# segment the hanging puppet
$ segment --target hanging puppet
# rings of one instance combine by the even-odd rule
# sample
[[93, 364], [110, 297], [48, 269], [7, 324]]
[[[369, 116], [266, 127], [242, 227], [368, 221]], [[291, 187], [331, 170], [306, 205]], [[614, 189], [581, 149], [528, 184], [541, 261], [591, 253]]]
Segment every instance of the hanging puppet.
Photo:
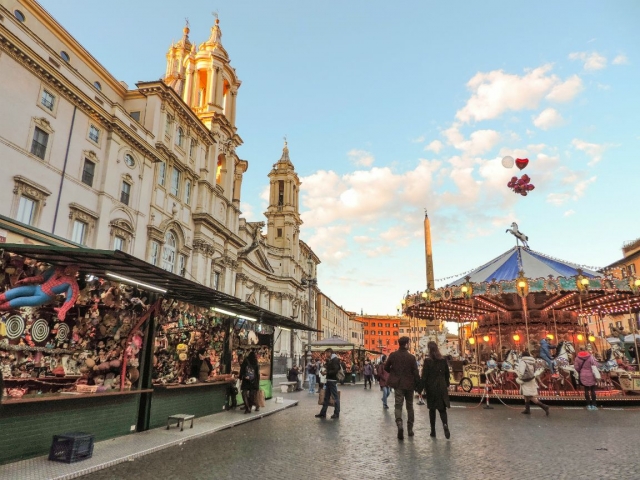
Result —
[[78, 266], [70, 265], [65, 267], [51, 268], [47, 270], [41, 275], [26, 278], [17, 282], [15, 287], [0, 295], [0, 311], [5, 311], [26, 306], [31, 307], [41, 306], [53, 302], [57, 295], [64, 294], [65, 300], [62, 306], [54, 309], [59, 320], [64, 320], [67, 312], [73, 307], [79, 295], [79, 289], [76, 277], [78, 273]]

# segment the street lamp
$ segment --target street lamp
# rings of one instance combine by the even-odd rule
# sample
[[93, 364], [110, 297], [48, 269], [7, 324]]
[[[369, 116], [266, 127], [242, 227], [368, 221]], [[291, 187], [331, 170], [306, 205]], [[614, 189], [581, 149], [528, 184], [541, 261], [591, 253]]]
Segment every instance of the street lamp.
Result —
[[[302, 278], [301, 281], [302, 286], [308, 288], [308, 303], [307, 322], [310, 329], [313, 325], [312, 318], [312, 291], [313, 287], [317, 285], [317, 278], [313, 277], [313, 263], [310, 257], [308, 260], [309, 270], [309, 275]], [[307, 348], [310, 348], [311, 340], [311, 330], [307, 330]]]

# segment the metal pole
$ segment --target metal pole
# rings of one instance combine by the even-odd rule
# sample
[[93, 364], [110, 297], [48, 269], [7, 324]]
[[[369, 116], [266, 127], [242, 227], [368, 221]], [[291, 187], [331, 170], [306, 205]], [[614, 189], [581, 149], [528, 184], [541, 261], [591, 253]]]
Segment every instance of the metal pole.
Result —
[[630, 317], [633, 323], [633, 331], [632, 333], [634, 341], [635, 351], [636, 369], [640, 372], [640, 365], [638, 348], [637, 335], [638, 328], [637, 327], [637, 322], [635, 318], [633, 318], [633, 314], [631, 308], [629, 299], [627, 296], [627, 300]]
[[526, 302], [526, 298], [524, 295], [522, 298], [523, 311], [524, 313], [526, 331], [527, 341], [527, 351], [531, 352], [530, 351], [530, 340], [529, 336], [528, 319], [528, 315]]
[[500, 314], [499, 310], [497, 310], [498, 328], [499, 339], [500, 351], [500, 361], [503, 361], [503, 356], [502, 351], [503, 353], [502, 346], [501, 328], [500, 319]]
[[552, 309], [552, 313], [554, 325], [555, 336], [556, 342], [556, 346], [558, 341], [559, 342], [557, 327], [557, 325], [555, 313], [555, 309]]

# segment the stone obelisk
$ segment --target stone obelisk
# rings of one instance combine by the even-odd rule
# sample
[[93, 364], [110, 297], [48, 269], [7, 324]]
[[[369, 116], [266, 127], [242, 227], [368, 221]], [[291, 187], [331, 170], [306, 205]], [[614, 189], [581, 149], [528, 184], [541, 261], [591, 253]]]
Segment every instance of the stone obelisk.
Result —
[[434, 272], [433, 267], [432, 248], [430, 226], [430, 221], [427, 212], [425, 208], [424, 229], [425, 244], [426, 262], [426, 270], [427, 290], [431, 290], [435, 289]]

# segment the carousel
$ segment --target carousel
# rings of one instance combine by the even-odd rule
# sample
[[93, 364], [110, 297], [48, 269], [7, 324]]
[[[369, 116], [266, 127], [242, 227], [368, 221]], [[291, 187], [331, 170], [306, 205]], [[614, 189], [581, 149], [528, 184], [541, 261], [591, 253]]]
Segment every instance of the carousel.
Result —
[[444, 287], [406, 295], [403, 301], [403, 315], [432, 322], [458, 322], [458, 346], [450, 357], [452, 397], [479, 398], [483, 395], [492, 395], [513, 399], [521, 399], [515, 369], [522, 352], [527, 350], [538, 359], [536, 373], [541, 396], [549, 400], [575, 400], [583, 398], [573, 363], [577, 352], [581, 347], [591, 351], [598, 361], [601, 374], [598, 387], [598, 399], [626, 403], [640, 400], [640, 388], [637, 355], [640, 338], [638, 334], [638, 313], [640, 309], [640, 280], [634, 277], [621, 279], [531, 250], [520, 232], [513, 233], [522, 243]]

